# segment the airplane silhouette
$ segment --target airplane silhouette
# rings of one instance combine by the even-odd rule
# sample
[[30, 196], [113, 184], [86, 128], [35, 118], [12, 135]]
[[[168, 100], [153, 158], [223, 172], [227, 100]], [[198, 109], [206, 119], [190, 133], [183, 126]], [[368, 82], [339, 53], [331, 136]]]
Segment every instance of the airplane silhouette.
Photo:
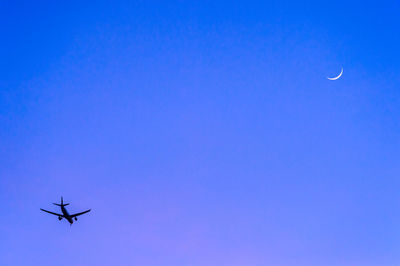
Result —
[[65, 204], [63, 202], [63, 197], [61, 197], [61, 204], [53, 203], [53, 204], [61, 207], [62, 214], [60, 214], [52, 212], [42, 209], [39, 210], [58, 216], [58, 219], [61, 220], [64, 218], [70, 223], [71, 226], [73, 224], [73, 220], [74, 218], [76, 222], [77, 220], [77, 216], [79, 216], [86, 213], [91, 211], [91, 209], [87, 210], [83, 212], [78, 213], [71, 215], [68, 212], [65, 207], [65, 206], [69, 205], [69, 203]]

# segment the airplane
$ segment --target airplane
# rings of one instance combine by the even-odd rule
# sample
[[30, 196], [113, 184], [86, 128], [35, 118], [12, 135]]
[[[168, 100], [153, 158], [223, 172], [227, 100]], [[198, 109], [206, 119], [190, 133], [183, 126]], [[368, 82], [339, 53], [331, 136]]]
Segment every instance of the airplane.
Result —
[[77, 216], [87, 213], [91, 211], [91, 209], [87, 210], [83, 212], [78, 213], [71, 215], [68, 212], [65, 207], [65, 206], [69, 205], [69, 203], [65, 204], [63, 202], [63, 197], [61, 197], [61, 204], [53, 203], [53, 204], [61, 207], [62, 214], [60, 214], [52, 212], [42, 209], [39, 210], [58, 216], [58, 218], [61, 222], [62, 218], [65, 218], [72, 226], [73, 222], [73, 220], [74, 218], [76, 222], [77, 220]]

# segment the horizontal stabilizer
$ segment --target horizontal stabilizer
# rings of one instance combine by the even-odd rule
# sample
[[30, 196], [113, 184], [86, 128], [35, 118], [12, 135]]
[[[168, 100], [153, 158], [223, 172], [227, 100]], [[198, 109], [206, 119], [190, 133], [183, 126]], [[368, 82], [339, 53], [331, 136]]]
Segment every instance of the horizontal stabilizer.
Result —
[[62, 207], [60, 206], [65, 206], [69, 205], [69, 203], [65, 204], [60, 204], [54, 203], [52, 204]]

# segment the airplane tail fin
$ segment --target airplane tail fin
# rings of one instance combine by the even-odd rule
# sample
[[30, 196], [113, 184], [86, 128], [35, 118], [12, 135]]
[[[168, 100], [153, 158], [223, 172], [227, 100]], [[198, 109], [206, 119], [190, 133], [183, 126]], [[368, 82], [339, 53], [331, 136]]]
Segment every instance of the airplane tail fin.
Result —
[[61, 204], [53, 203], [55, 205], [60, 206], [60, 207], [69, 205], [69, 203], [64, 204], [63, 201], [63, 197], [61, 197]]

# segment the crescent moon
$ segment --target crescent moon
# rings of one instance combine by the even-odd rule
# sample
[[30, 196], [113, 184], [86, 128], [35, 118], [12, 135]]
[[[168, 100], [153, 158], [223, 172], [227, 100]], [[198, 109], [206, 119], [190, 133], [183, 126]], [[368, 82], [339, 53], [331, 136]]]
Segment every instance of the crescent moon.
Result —
[[340, 78], [342, 76], [343, 72], [343, 68], [342, 67], [340, 74], [337, 76], [332, 78], [328, 77], [327, 78], [327, 79], [332, 80], [336, 80]]

